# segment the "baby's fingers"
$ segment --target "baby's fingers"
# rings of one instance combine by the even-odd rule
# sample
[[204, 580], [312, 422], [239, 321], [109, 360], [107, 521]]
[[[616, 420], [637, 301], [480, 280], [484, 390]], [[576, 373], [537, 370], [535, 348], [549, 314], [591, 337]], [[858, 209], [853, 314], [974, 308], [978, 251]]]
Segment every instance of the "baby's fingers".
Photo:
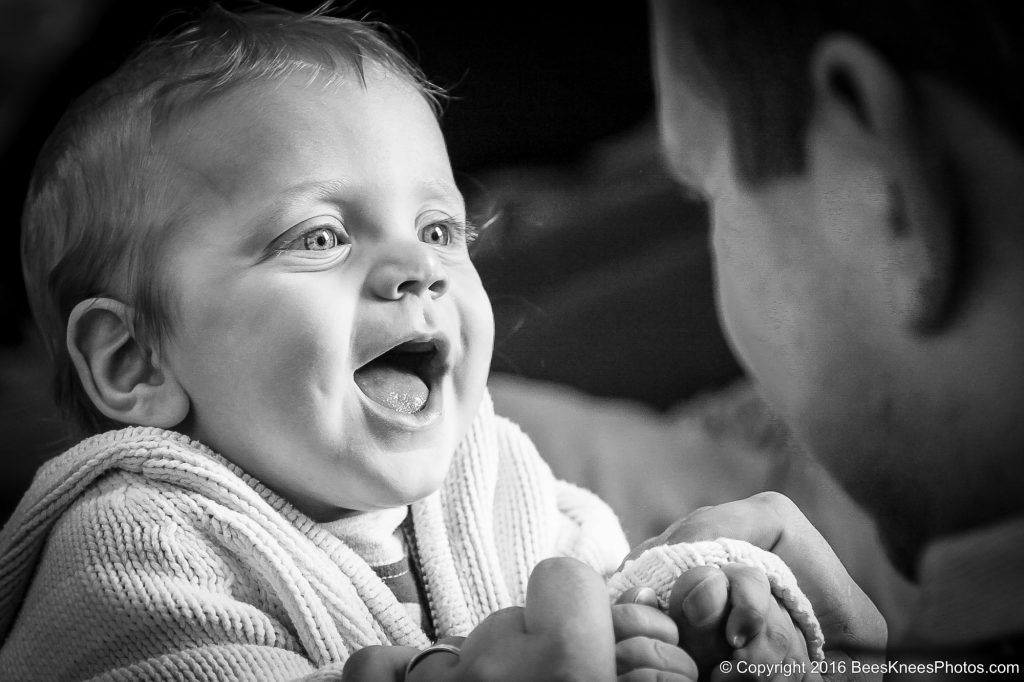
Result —
[[680, 646], [690, 652], [701, 668], [706, 669], [718, 662], [731, 656], [733, 649], [727, 645], [724, 632], [729, 603], [729, 580], [719, 568], [711, 566], [699, 566], [686, 571], [674, 584], [669, 600], [669, 614], [678, 626]]
[[616, 657], [617, 673], [620, 677], [634, 671], [648, 670], [674, 674], [693, 681], [698, 679], [697, 665], [687, 652], [677, 646], [658, 640], [647, 637], [633, 637], [616, 643]]
[[761, 569], [739, 564], [728, 564], [722, 567], [722, 571], [728, 578], [731, 594], [730, 598], [731, 608], [725, 629], [726, 640], [735, 648], [739, 649], [743, 647], [763, 630], [772, 606], [776, 605], [767, 577]]
[[743, 648], [735, 651], [734, 661], [744, 661], [749, 665], [758, 665], [763, 672], [762, 679], [774, 680], [798, 680], [804, 682], [820, 681], [820, 676], [812, 671], [804, 635], [783, 606], [773, 599], [760, 632]]

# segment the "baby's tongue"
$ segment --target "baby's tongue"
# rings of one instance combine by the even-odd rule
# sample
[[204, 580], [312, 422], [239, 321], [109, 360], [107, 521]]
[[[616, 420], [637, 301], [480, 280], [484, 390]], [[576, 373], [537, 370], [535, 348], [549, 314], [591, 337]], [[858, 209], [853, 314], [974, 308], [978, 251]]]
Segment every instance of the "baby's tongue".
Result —
[[400, 413], [414, 413], [422, 409], [428, 399], [429, 389], [422, 379], [409, 369], [382, 361], [375, 361], [356, 371], [354, 376], [357, 384], [364, 393], [376, 402]]

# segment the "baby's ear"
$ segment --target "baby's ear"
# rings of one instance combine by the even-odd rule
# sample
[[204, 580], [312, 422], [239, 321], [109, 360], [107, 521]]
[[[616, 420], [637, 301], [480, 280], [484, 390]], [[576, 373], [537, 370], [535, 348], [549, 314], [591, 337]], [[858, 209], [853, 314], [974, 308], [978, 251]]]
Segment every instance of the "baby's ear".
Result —
[[100, 412], [111, 419], [124, 424], [172, 428], [182, 422], [188, 413], [190, 404], [187, 394], [169, 370], [160, 366], [158, 356], [139, 343], [134, 333], [131, 308], [120, 302], [109, 298], [91, 298], [78, 303], [69, 316], [66, 342], [69, 353], [83, 387], [93, 404]]

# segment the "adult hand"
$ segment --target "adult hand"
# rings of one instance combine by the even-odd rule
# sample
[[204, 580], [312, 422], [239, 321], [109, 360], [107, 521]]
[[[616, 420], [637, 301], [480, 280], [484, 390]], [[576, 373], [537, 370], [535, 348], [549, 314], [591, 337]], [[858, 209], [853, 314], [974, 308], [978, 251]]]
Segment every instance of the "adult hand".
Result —
[[823, 630], [827, 648], [861, 656], [884, 651], [887, 639], [887, 627], [879, 611], [854, 581], [826, 541], [791, 500], [781, 494], [768, 492], [756, 495], [744, 500], [699, 509], [671, 526], [662, 534], [643, 543], [632, 551], [629, 558], [634, 558], [648, 548], [656, 545], [709, 540], [724, 537], [743, 540], [774, 553], [784, 560], [795, 575], [801, 588], [810, 600]]
[[[459, 638], [444, 638], [441, 642], [460, 645], [459, 656], [442, 650], [422, 658], [404, 679], [408, 682], [424, 682], [470, 680], [534, 680], [538, 682], [597, 682], [614, 679], [616, 669], [612, 619], [605, 582], [595, 571], [576, 559], [546, 559], [537, 565], [530, 577], [525, 606], [503, 609], [488, 616], [459, 644]], [[403, 647], [370, 647], [354, 654], [345, 668], [346, 679], [397, 682], [403, 679], [405, 667], [416, 651]]]

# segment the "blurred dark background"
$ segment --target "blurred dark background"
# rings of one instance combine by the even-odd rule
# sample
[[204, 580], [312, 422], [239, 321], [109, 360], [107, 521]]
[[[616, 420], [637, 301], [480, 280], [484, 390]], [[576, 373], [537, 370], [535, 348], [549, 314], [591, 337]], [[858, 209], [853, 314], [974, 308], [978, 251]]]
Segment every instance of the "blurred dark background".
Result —
[[[649, 65], [646, 2], [622, 3], [607, 11], [574, 4], [382, 2], [348, 2], [346, 16], [370, 14], [403, 32], [407, 49], [434, 81], [452, 93], [443, 123], [454, 168], [479, 223], [494, 220], [476, 245], [475, 259], [494, 302], [497, 328], [494, 371], [566, 384], [593, 395], [630, 398], [663, 410], [697, 393], [729, 383], [740, 374], [718, 329], [713, 306], [704, 210], [678, 195], [661, 170], [653, 121], [653, 92]], [[65, 107], [89, 85], [110, 72], [148, 35], [181, 19], [173, 10], [194, 11], [207, 3], [188, 0], [0, 0], [0, 152], [5, 180], [0, 185], [0, 209], [5, 239], [0, 271], [0, 450], [6, 471], [0, 491], [0, 520], [10, 511], [38, 463], [64, 445], [67, 434], [49, 402], [46, 371], [28, 315], [18, 256], [20, 207], [37, 150]], [[279, 0], [276, 4], [299, 10], [313, 9], [318, 3]]]

